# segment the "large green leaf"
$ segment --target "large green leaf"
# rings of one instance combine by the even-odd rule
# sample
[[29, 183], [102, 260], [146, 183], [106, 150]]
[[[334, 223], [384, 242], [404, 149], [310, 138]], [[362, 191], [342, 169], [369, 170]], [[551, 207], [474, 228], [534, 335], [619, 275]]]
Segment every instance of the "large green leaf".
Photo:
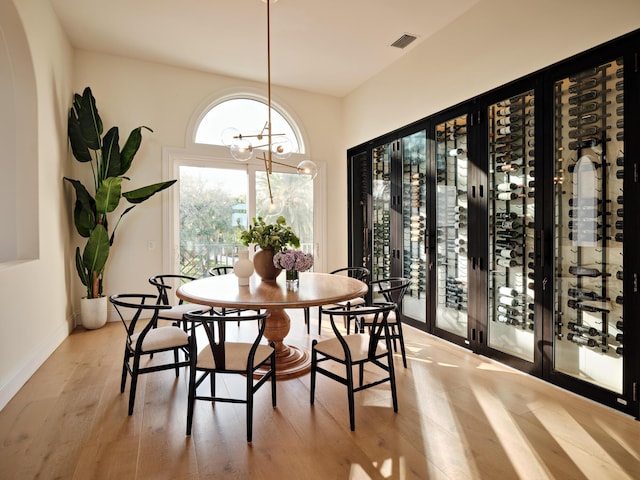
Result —
[[95, 99], [92, 94], [90, 87], [84, 89], [81, 102], [76, 103], [76, 112], [78, 116], [81, 133], [88, 147], [94, 150], [99, 150], [101, 143], [101, 137], [103, 130], [103, 125], [96, 106]]
[[80, 248], [78, 246], [76, 249], [76, 268], [80, 279], [83, 285], [88, 287], [90, 286], [88, 274], [87, 270], [85, 266], [80, 252]]
[[78, 118], [74, 110], [70, 108], [68, 122], [68, 135], [73, 155], [79, 162], [89, 162], [93, 159], [90, 154], [88, 146], [82, 134]]
[[138, 204], [143, 202], [155, 194], [169, 187], [174, 184], [178, 180], [172, 180], [170, 181], [162, 182], [154, 184], [139, 188], [138, 189], [123, 193], [122, 196], [127, 199], [130, 203]]
[[120, 202], [122, 178], [116, 177], [109, 177], [104, 180], [100, 186], [96, 194], [96, 210], [99, 214], [104, 215], [115, 210]]
[[74, 207], [74, 223], [79, 234], [83, 237], [89, 237], [90, 234], [96, 223], [96, 202], [80, 181], [64, 177], [64, 179], [73, 185], [76, 193], [76, 199]]
[[139, 148], [142, 140], [141, 129], [144, 128], [153, 133], [153, 130], [145, 126], [141, 126], [131, 131], [131, 132], [122, 150], [120, 160], [120, 170], [117, 175], [118, 176], [124, 175], [128, 171]]
[[103, 225], [98, 224], [92, 232], [86, 245], [83, 254], [83, 264], [89, 272], [88, 278], [92, 277], [91, 273], [94, 273], [99, 276], [103, 273], [109, 254], [109, 247], [110, 249], [108, 234]]
[[102, 162], [101, 169], [102, 179], [109, 177], [117, 177], [121, 175], [120, 171], [121, 169], [121, 154], [119, 146], [119, 132], [118, 127], [113, 127], [104, 135], [102, 150]]

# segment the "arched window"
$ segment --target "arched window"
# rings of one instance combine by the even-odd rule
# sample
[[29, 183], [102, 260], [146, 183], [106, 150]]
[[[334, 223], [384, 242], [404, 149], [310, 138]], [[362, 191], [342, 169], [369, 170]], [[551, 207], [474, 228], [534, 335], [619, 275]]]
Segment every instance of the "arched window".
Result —
[[[232, 126], [246, 135], [255, 135], [265, 131], [268, 115], [268, 105], [262, 101], [249, 98], [233, 98], [218, 103], [209, 110], [200, 121], [195, 134], [195, 143], [214, 145], [223, 145], [222, 138], [222, 132]], [[292, 124], [272, 105], [271, 112], [272, 133], [286, 136], [293, 144], [292, 152], [301, 154], [305, 153], [303, 145], [299, 134]]]
[[[273, 171], [268, 181], [261, 154], [255, 152], [249, 162], [236, 161], [222, 141], [222, 132], [232, 126], [244, 135], [254, 135], [263, 132], [267, 117], [267, 102], [260, 97], [249, 94], [222, 98], [210, 103], [194, 116], [187, 138], [193, 139], [186, 149], [165, 148], [163, 153], [168, 169], [167, 178], [179, 178], [179, 187], [175, 193], [167, 192], [173, 207], [165, 224], [170, 225], [169, 252], [175, 252], [164, 261], [166, 267], [187, 275], [203, 276], [214, 266], [234, 264], [238, 243], [237, 230], [246, 227], [253, 217], [262, 216], [268, 223], [282, 214], [300, 238], [302, 249], [315, 255], [314, 269], [322, 271], [324, 261], [318, 257], [319, 246], [326, 236], [315, 233], [323, 231], [323, 207], [317, 186], [323, 184], [322, 168], [315, 180], [297, 173], [295, 166], [301, 161], [309, 159], [299, 127], [282, 109], [272, 106], [271, 119], [273, 135], [285, 134], [292, 143], [293, 154], [279, 165], [273, 164]], [[270, 184], [276, 208], [270, 202], [268, 190]]]

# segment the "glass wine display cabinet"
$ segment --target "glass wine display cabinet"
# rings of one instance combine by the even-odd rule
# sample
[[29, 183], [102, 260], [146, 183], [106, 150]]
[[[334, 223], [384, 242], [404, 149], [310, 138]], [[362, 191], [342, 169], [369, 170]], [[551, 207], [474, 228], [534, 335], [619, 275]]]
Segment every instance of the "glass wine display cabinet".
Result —
[[638, 285], [640, 230], [637, 226], [640, 143], [640, 35], [637, 31], [424, 119], [348, 151], [350, 264], [368, 266], [374, 279], [400, 275], [412, 281], [402, 306], [404, 322], [605, 404], [640, 417], [637, 387], [640, 369], [640, 307]]

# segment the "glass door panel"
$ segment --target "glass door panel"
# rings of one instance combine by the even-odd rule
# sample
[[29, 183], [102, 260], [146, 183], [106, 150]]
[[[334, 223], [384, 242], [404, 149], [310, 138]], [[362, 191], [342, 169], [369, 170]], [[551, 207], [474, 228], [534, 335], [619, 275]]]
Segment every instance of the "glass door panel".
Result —
[[555, 223], [554, 248], [555, 277], [554, 320], [554, 369], [563, 373], [617, 393], [623, 393], [623, 338], [624, 324], [622, 305], [624, 299], [623, 284], [623, 218], [624, 138], [623, 109], [624, 91], [622, 58], [563, 78], [554, 85], [555, 118], [554, 131], [554, 145], [556, 149], [554, 207]]
[[490, 267], [488, 300], [489, 304], [488, 343], [490, 347], [531, 362], [534, 360], [534, 257], [534, 202], [535, 198], [534, 145], [534, 101], [533, 90], [499, 102], [489, 107], [489, 186], [491, 194], [489, 201], [489, 257]]
[[437, 297], [435, 327], [446, 331], [467, 338], [468, 312], [467, 208], [467, 173], [468, 169], [467, 150], [467, 117], [464, 115], [436, 126], [436, 204], [435, 208], [436, 222], [436, 273]]
[[401, 138], [402, 154], [402, 242], [403, 262], [402, 267], [403, 277], [411, 279], [411, 284], [403, 300], [403, 315], [422, 322], [426, 322], [426, 264], [425, 233], [427, 218], [426, 200], [427, 196], [426, 175], [426, 130]]
[[[308, 253], [314, 254], [313, 220], [314, 216], [313, 184], [304, 177], [296, 173], [273, 172], [267, 180], [267, 173], [259, 170], [256, 174], [256, 215], [264, 218], [267, 223], [274, 222], [280, 214], [285, 217], [287, 223], [298, 236], [300, 240], [300, 249]], [[274, 200], [271, 204], [267, 182], [270, 182]]]
[[391, 144], [385, 144], [373, 148], [372, 155], [372, 259], [371, 281], [391, 277], [391, 255], [390, 250], [391, 230], [390, 203], [391, 195]]
[[236, 261], [237, 239], [237, 229], [247, 227], [248, 176], [246, 170], [237, 170], [205, 167], [179, 166], [179, 235], [180, 241], [179, 270], [181, 274], [200, 278], [207, 275], [210, 268], [222, 265], [231, 265]]

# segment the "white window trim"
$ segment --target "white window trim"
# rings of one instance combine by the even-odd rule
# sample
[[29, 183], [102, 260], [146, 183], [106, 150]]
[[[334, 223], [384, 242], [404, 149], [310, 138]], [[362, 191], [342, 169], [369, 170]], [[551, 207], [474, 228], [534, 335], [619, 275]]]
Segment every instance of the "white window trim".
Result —
[[[179, 179], [179, 167], [184, 166], [227, 168], [239, 169], [245, 167], [251, 179], [255, 178], [255, 172], [264, 170], [264, 164], [261, 160], [253, 159], [241, 163], [231, 158], [228, 148], [222, 146], [192, 144], [186, 148], [170, 147], [162, 147], [162, 176], [164, 180]], [[178, 202], [179, 188], [172, 188], [164, 191], [162, 212], [163, 218], [163, 254], [162, 267], [164, 272], [178, 272], [179, 266], [179, 207]], [[323, 253], [326, 249], [327, 240], [326, 231], [326, 163], [314, 160], [318, 168], [318, 174], [313, 182], [314, 206], [314, 271], [321, 272], [326, 272], [326, 259]], [[248, 218], [255, 217], [255, 182], [249, 181], [249, 202]], [[294, 166], [302, 160], [309, 159], [308, 155], [294, 154], [285, 163]], [[274, 165], [274, 171], [291, 173], [292, 169]]]

